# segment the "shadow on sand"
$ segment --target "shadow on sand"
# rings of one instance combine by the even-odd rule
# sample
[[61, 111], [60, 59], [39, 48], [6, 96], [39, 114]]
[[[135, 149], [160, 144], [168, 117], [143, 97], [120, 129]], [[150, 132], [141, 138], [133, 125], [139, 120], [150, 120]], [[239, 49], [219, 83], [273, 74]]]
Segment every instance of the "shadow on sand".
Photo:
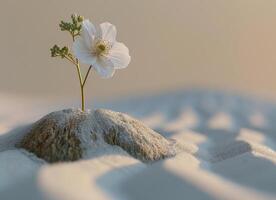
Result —
[[[210, 170], [222, 178], [235, 184], [243, 186], [276, 196], [276, 164], [264, 157], [256, 156], [252, 151], [251, 145], [245, 141], [238, 141], [237, 138], [241, 128], [247, 128], [253, 130], [262, 132], [266, 138], [276, 144], [276, 126], [270, 126], [270, 128], [257, 128], [248, 123], [247, 118], [255, 104], [238, 97], [228, 100], [228, 96], [208, 94], [208, 98], [200, 92], [177, 94], [170, 94], [161, 96], [127, 101], [112, 105], [111, 108], [129, 113], [136, 117], [147, 116], [159, 112], [164, 115], [164, 119], [163, 124], [176, 119], [181, 115], [181, 109], [188, 107], [192, 108], [200, 116], [199, 123], [193, 130], [198, 133], [206, 136], [207, 140], [198, 146], [199, 148], [198, 153], [204, 151], [208, 152], [214, 157], [223, 155], [220, 159], [210, 163], [209, 169], [205, 169], [201, 164], [202, 169], [207, 171]], [[125, 167], [117, 168], [103, 175], [97, 179], [97, 183], [102, 189], [108, 192], [113, 191], [128, 200], [141, 200], [158, 199], [162, 200], [169, 199], [173, 200], [192, 199], [213, 199], [213, 197], [183, 177], [179, 177], [168, 170], [161, 164], [165, 161], [160, 162], [141, 169], [139, 164]], [[10, 200], [15, 199], [29, 200], [36, 199], [43, 199], [43, 193], [38, 185], [37, 178], [40, 167], [32, 169], [30, 173], [24, 175], [15, 183], [6, 187], [6, 189], [0, 192], [0, 199]], [[218, 130], [209, 128], [207, 124], [211, 117], [221, 110], [229, 113], [234, 121], [235, 127], [231, 130]], [[22, 130], [28, 130], [29, 126], [27, 125], [15, 129], [4, 135], [0, 136], [0, 152], [12, 148], [17, 140], [23, 137]], [[166, 132], [161, 123], [160, 126], [152, 127], [169, 137], [177, 133], [173, 131]], [[12, 165], [22, 166], [22, 162], [18, 162], [3, 160], [7, 166]], [[274, 113], [270, 119], [270, 123], [275, 123], [276, 118]], [[229, 153], [232, 148], [236, 148], [236, 153]], [[124, 172], [133, 171], [134, 173], [129, 176]], [[264, 110], [269, 110], [271, 106], [264, 106]], [[227, 105], [224, 104], [225, 99], [227, 99]], [[276, 111], [275, 106], [273, 106], [273, 112]], [[207, 102], [207, 106], [201, 104]], [[12, 151], [21, 152], [18, 150], [10, 150]], [[221, 149], [221, 153], [216, 151]]]

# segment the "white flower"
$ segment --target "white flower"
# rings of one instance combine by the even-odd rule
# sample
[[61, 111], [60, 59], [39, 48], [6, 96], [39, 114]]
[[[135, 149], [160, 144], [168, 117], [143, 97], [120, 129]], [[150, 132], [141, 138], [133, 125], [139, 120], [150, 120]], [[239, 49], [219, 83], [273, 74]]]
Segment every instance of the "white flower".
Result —
[[82, 62], [86, 64], [92, 65], [94, 69], [98, 72], [98, 74], [104, 78], [108, 78], [112, 77], [116, 69], [121, 69], [127, 67], [130, 61], [129, 51], [127, 47], [122, 43], [116, 41], [116, 35], [117, 31], [115, 26], [107, 22], [103, 23], [96, 27], [88, 20], [84, 20], [82, 24], [82, 29], [80, 37], [76, 38], [75, 42], [73, 44], [73, 51], [77, 58]]

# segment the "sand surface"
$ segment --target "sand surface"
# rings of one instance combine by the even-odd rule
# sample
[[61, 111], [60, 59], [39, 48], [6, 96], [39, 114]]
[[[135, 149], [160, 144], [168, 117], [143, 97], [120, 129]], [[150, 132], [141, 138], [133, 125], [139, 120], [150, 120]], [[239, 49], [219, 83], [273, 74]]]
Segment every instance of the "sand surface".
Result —
[[183, 152], [172, 158], [147, 165], [131, 157], [119, 148], [115, 151], [103, 150], [94, 158], [68, 163], [50, 165], [23, 150], [13, 148], [14, 143], [20, 139], [24, 130], [29, 128], [28, 124], [51, 111], [65, 107], [59, 103], [50, 102], [46, 100], [22, 98], [9, 95], [0, 95], [0, 199], [19, 199], [23, 200], [42, 199], [57, 200], [116, 199], [137, 200], [144, 199], [148, 200], [157, 199], [165, 200], [190, 199], [251, 199], [276, 199], [276, 105], [246, 97], [215, 92], [197, 90], [171, 93], [156, 96], [131, 98], [109, 103], [97, 104], [97, 107], [109, 108], [118, 111], [125, 112], [143, 121], [149, 126], [166, 137], [174, 139], [183, 145]]

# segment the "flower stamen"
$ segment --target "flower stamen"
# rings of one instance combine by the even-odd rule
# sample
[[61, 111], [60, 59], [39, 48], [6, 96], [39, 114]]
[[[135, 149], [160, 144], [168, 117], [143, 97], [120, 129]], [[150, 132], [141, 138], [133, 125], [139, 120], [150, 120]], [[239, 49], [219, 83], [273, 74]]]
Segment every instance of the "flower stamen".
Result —
[[98, 42], [97, 40], [94, 50], [93, 54], [94, 53], [99, 56], [106, 55], [108, 54], [110, 49], [111, 49], [111, 44], [107, 41], [103, 40], [99, 40]]

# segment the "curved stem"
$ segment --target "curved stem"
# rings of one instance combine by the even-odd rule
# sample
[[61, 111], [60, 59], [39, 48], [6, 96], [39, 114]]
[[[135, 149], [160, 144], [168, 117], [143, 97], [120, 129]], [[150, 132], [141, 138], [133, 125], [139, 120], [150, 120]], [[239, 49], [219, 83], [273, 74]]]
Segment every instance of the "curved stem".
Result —
[[93, 66], [91, 64], [87, 72], [82, 85], [84, 87], [87, 80], [89, 74]]
[[76, 59], [76, 64], [79, 80], [81, 92], [81, 108], [83, 112], [85, 109], [85, 103], [84, 88], [83, 83], [82, 76], [79, 63], [78, 59]]
[[[91, 66], [90, 66], [88, 71], [85, 77], [84, 82], [83, 80], [81, 71], [80, 66], [78, 59], [77, 58], [75, 63], [72, 59], [66, 57], [68, 60], [75, 64], [75, 65], [77, 69], [79, 80], [81, 92], [81, 110], [84, 111], [85, 111], [85, 101], [84, 86], [90, 70], [91, 70]], [[75, 35], [72, 34], [73, 43], [75, 40]]]
[[63, 58], [65, 58], [69, 61], [75, 65], [77, 65], [74, 60], [73, 61], [70, 57], [66, 56]]

